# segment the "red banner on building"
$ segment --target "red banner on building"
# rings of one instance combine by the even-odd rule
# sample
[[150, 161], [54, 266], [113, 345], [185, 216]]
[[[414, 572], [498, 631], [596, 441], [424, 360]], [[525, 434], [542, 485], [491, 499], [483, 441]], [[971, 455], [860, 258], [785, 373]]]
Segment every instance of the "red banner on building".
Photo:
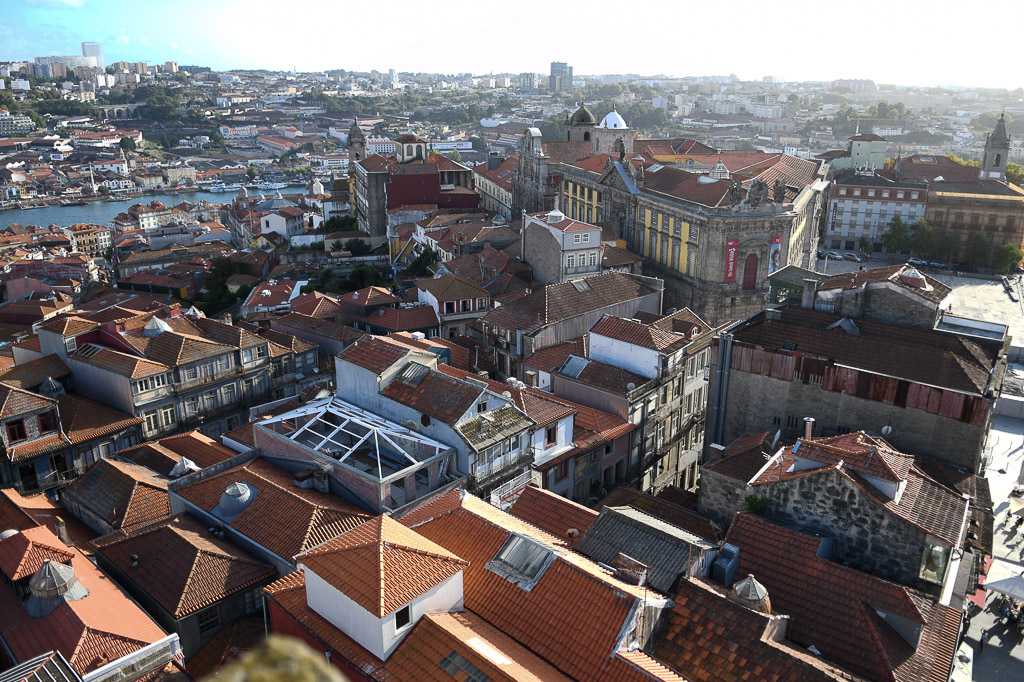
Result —
[[736, 272], [738, 253], [738, 239], [728, 239], [727, 242], [726, 265], [725, 264], [724, 282], [735, 282], [736, 278]]

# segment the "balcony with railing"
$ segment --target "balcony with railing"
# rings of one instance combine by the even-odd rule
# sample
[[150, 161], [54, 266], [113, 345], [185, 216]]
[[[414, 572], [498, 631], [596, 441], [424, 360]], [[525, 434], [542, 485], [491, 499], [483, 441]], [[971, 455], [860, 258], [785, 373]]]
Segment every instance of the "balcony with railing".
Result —
[[235, 366], [225, 370], [220, 370], [210, 374], [200, 375], [191, 379], [184, 379], [174, 383], [174, 390], [179, 393], [191, 391], [200, 388], [243, 376], [244, 371], [243, 367]]
[[62, 471], [53, 471], [43, 476], [34, 477], [27, 480], [18, 480], [13, 487], [21, 494], [27, 495], [65, 487], [77, 480], [83, 474], [83, 469], [77, 465], [70, 469]]
[[532, 447], [523, 449], [498, 456], [485, 463], [477, 463], [472, 474], [477, 490], [499, 482], [502, 478], [516, 469], [528, 466], [534, 461], [534, 451]]

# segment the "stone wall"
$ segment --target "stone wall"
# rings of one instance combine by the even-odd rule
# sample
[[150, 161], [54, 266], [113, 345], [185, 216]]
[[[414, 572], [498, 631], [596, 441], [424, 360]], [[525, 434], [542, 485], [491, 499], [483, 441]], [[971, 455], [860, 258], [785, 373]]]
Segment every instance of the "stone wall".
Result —
[[767, 497], [768, 504], [765, 515], [789, 525], [838, 539], [835, 560], [866, 573], [879, 575], [899, 583], [924, 589], [931, 585], [918, 580], [923, 553], [927, 543], [927, 533], [885, 509], [851, 481], [834, 469], [820, 474], [799, 476], [785, 481], [755, 487], [756, 493]]
[[865, 297], [863, 308], [863, 316], [868, 319], [900, 325], [929, 329], [933, 329], [938, 313], [938, 305], [895, 290], [890, 285], [870, 288]]
[[923, 553], [928, 543], [928, 534], [885, 509], [851, 481], [834, 470], [793, 478], [775, 483], [747, 486], [743, 481], [703, 468], [699, 492], [698, 511], [728, 526], [736, 512], [747, 511], [746, 498], [751, 495], [764, 498], [767, 504], [764, 515], [783, 524], [837, 539], [835, 561], [853, 568], [929, 592], [935, 592], [939, 586], [919, 580], [919, 574]]

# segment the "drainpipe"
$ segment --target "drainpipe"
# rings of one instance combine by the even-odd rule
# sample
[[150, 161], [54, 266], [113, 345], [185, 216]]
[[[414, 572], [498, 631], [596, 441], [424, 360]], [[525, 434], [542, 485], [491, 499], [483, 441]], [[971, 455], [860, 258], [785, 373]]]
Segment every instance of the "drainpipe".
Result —
[[715, 385], [716, 389], [716, 397], [713, 412], [712, 442], [722, 444], [724, 425], [725, 407], [727, 402], [728, 384], [731, 360], [733, 336], [729, 333], [724, 333], [720, 336], [719, 361], [716, 371]]

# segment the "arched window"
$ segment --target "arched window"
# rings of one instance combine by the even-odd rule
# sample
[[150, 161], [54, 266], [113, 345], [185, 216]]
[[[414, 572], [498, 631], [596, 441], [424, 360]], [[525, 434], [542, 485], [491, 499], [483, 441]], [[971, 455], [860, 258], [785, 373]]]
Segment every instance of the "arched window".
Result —
[[758, 259], [756, 254], [752, 253], [747, 256], [745, 260], [743, 280], [743, 291], [755, 290], [757, 281]]
[[407, 145], [406, 148], [406, 156], [412, 157], [413, 155], [413, 146], [411, 145]]
[[591, 137], [590, 132], [585, 132], [584, 135], [584, 141], [590, 141]]
[[994, 169], [1000, 167], [1001, 163], [1001, 154], [997, 153], [994, 158], [993, 165]]
[[571, 131], [567, 131], [567, 141], [571, 141]]

